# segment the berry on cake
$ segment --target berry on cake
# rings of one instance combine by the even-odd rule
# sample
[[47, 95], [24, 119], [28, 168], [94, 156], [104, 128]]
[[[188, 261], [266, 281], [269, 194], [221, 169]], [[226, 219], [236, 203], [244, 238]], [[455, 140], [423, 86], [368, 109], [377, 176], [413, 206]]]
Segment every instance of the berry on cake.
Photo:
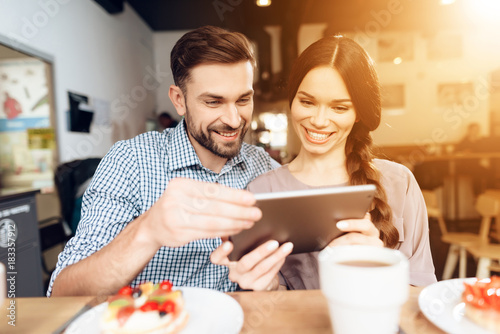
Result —
[[465, 303], [465, 316], [481, 326], [498, 334], [500, 334], [500, 276], [494, 276], [489, 279], [477, 280], [474, 284], [464, 283], [465, 289], [462, 295], [462, 299]]
[[108, 298], [108, 306], [101, 320], [101, 330], [103, 334], [169, 334], [178, 333], [186, 324], [189, 316], [184, 307], [184, 300], [181, 290], [172, 290], [172, 283], [168, 281], [154, 284], [153, 282], [144, 283], [134, 288], [127, 286], [121, 288], [117, 294]]

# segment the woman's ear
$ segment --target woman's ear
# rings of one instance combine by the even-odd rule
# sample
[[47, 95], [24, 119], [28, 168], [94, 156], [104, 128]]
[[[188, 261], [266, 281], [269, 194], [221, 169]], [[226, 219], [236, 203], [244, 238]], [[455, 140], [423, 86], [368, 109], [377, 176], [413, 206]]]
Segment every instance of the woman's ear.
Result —
[[186, 103], [184, 95], [182, 91], [178, 86], [174, 85], [170, 85], [169, 90], [169, 97], [175, 108], [179, 116], [184, 116], [186, 111]]

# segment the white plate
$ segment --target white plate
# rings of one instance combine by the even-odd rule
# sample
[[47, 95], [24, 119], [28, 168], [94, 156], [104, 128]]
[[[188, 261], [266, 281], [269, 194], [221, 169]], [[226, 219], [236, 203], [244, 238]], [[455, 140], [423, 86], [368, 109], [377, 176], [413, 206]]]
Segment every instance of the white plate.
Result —
[[464, 279], [453, 279], [441, 281], [428, 286], [421, 291], [418, 301], [422, 313], [434, 324], [445, 332], [456, 334], [490, 334], [490, 332], [469, 320], [464, 315], [465, 309], [465, 305], [461, 300], [462, 293], [464, 290], [463, 282], [471, 283], [475, 282], [477, 278], [466, 278]]
[[[244, 317], [242, 308], [236, 300], [225, 294], [214, 290], [201, 288], [189, 287], [181, 287], [185, 301], [185, 307], [190, 316], [187, 325], [180, 333], [185, 334], [213, 333], [222, 334], [234, 334], [239, 333], [242, 327]], [[102, 303], [81, 315], [66, 329], [65, 334], [74, 334], [78, 333], [87, 334], [100, 334], [99, 324], [101, 316], [107, 307], [107, 303]]]

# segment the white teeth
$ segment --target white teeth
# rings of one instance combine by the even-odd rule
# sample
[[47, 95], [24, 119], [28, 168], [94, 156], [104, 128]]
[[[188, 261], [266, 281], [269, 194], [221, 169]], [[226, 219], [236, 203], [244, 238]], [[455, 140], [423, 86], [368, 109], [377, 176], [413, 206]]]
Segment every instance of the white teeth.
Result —
[[307, 130], [308, 135], [313, 139], [319, 141], [327, 139], [331, 134], [321, 134]]
[[238, 132], [229, 133], [225, 133], [217, 132], [221, 135], [227, 137], [231, 137], [236, 135], [237, 133]]

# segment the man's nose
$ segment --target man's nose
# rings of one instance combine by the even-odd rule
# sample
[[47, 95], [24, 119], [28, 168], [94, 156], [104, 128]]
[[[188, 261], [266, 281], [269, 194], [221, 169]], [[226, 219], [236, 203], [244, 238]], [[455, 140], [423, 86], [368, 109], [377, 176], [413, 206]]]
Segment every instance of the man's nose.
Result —
[[231, 127], [235, 129], [239, 127], [241, 122], [241, 117], [237, 107], [235, 104], [228, 104], [228, 105], [222, 118], [221, 119], [222, 122]]

